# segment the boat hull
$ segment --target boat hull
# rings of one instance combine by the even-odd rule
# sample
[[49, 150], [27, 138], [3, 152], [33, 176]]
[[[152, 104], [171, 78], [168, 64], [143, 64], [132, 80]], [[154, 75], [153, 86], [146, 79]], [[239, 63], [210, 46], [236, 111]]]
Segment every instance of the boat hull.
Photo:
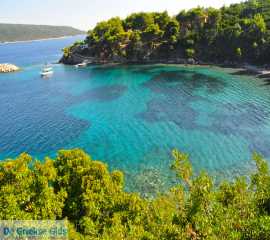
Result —
[[51, 76], [53, 73], [53, 71], [48, 71], [50, 72], [41, 72], [40, 75], [43, 76]]

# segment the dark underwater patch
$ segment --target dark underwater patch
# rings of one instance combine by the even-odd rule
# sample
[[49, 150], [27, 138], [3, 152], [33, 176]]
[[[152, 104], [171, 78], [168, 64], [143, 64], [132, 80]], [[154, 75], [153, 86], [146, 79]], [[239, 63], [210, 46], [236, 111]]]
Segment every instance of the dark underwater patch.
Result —
[[270, 157], [270, 135], [268, 135], [264, 133], [261, 131], [257, 131], [250, 134], [249, 141], [250, 142], [249, 146], [249, 150], [252, 152], [256, 152], [263, 155], [265, 157]]
[[270, 112], [263, 107], [252, 103], [246, 103], [242, 104], [225, 104], [221, 106], [223, 113], [216, 113], [212, 114], [213, 121], [211, 125], [206, 129], [215, 133], [220, 133], [224, 135], [231, 135], [244, 138], [245, 140], [249, 142], [249, 148], [251, 152], [256, 151], [262, 154], [266, 157], [270, 156], [270, 135], [266, 134], [261, 130], [268, 121], [270, 116]]
[[158, 99], [153, 99], [147, 103], [147, 108], [144, 112], [137, 114], [137, 116], [147, 122], [153, 123], [155, 122], [168, 121], [173, 122], [178, 126], [181, 128], [187, 129], [191, 129], [195, 127], [196, 127], [195, 121], [197, 116], [197, 115], [196, 111], [184, 103], [180, 101], [172, 101], [161, 98], [156, 98]]
[[[195, 91], [201, 88], [206, 88], [207, 92], [211, 94], [214, 94], [221, 91], [226, 87], [226, 83], [220, 79], [214, 77], [199, 73], [195, 73], [191, 71], [183, 70], [177, 71], [165, 71], [161, 72], [157, 75], [147, 82], [142, 85], [148, 88], [154, 92], [166, 94], [166, 89], [169, 91], [172, 89], [176, 89], [181, 90], [189, 95], [190, 95]], [[167, 94], [171, 93], [169, 92]]]
[[91, 126], [90, 121], [80, 119], [67, 114], [66, 109], [73, 105], [86, 101], [110, 102], [117, 99], [123, 95], [128, 88], [123, 85], [111, 85], [92, 89], [78, 96], [74, 96], [57, 88], [53, 91], [49, 90], [46, 84], [40, 84], [38, 89], [33, 91], [25, 86], [20, 85], [20, 94], [3, 96], [5, 101], [0, 102], [1, 115], [0, 116], [0, 131], [2, 135], [0, 146], [1, 153], [9, 153], [18, 154], [25, 151], [34, 154], [46, 153], [60, 149], [67, 146], [74, 141]]
[[[131, 68], [133, 73], [138, 74], [150, 74], [154, 71], [157, 70], [164, 71], [162, 70], [163, 66], [159, 65], [132, 65]], [[130, 70], [130, 67], [129, 68]]]
[[[196, 120], [198, 113], [191, 107], [191, 103], [198, 101], [209, 101], [203, 97], [196, 94], [195, 90], [199, 88], [208, 88], [206, 89], [214, 88], [218, 91], [225, 87], [225, 84], [217, 79], [201, 74], [194, 73], [186, 70], [181, 71], [163, 72], [156, 76], [142, 85], [147, 88], [148, 88], [158, 96], [151, 100], [146, 104], [147, 106], [146, 110], [136, 115], [137, 116], [148, 122], [167, 121], [173, 122], [181, 128], [187, 129], [202, 128], [196, 124]], [[214, 93], [214, 90], [208, 90], [208, 92]]]
[[258, 128], [260, 126], [266, 124], [270, 116], [270, 113], [264, 109], [264, 107], [259, 106], [252, 103], [246, 103], [244, 104], [224, 104], [219, 107], [223, 111], [222, 113], [218, 112], [212, 114], [213, 122], [210, 128], [212, 131], [219, 132], [226, 135], [227, 134], [240, 135], [246, 131], [251, 131]]

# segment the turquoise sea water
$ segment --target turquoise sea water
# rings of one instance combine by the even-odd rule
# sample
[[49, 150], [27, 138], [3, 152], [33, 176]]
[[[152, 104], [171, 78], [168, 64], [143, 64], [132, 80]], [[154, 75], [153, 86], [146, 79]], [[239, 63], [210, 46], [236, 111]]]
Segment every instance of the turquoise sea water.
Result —
[[[190, 154], [191, 160], [196, 171], [204, 169], [219, 178], [243, 175], [255, 168], [250, 158], [253, 151], [257, 151], [265, 156], [270, 158], [270, 87], [261, 80], [250, 76], [236, 75], [233, 70], [210, 67], [194, 67], [158, 65], [132, 66], [90, 66], [79, 70], [71, 66], [54, 65], [54, 75], [49, 79], [40, 78], [39, 73], [44, 61], [56, 62], [61, 55], [59, 50], [74, 39], [64, 39], [20, 44], [0, 45], [0, 62], [12, 62], [24, 67], [21, 72], [0, 75], [0, 159], [17, 156], [20, 152], [27, 152], [36, 157], [53, 156], [57, 150], [77, 147], [82, 148], [95, 159], [105, 161], [113, 169], [120, 169], [125, 172], [129, 190], [137, 190], [145, 193], [165, 188], [175, 180], [169, 169], [171, 162], [171, 149], [177, 148]], [[20, 55], [20, 52], [28, 52], [28, 55]]]

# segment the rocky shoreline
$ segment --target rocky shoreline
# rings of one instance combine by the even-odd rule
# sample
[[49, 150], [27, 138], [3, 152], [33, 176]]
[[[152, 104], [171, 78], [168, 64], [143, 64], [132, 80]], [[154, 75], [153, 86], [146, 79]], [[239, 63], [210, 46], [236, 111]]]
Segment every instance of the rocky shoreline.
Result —
[[269, 72], [270, 66], [265, 65], [257, 66], [243, 62], [227, 61], [222, 62], [218, 61], [211, 61], [213, 62], [199, 60], [192, 58], [182, 58], [160, 59], [151, 59], [137, 60], [135, 59], [131, 61], [127, 61], [126, 59], [100, 59], [88, 56], [84, 56], [79, 54], [73, 53], [67, 57], [63, 56], [58, 63], [69, 65], [75, 65], [79, 64], [83, 62], [87, 63], [89, 65], [109, 65], [114, 64], [112, 65], [119, 64], [177, 64], [186, 65], [209, 66], [217, 66], [221, 67], [230, 68], [240, 69], [244, 70], [247, 75], [254, 74], [262, 77], [266, 75], [270, 75], [270, 70]]
[[216, 63], [204, 63], [193, 58], [177, 58], [171, 57], [173, 58], [152, 58], [148, 57], [141, 59], [134, 58], [132, 59], [127, 59], [122, 57], [116, 56], [115, 56], [111, 58], [100, 58], [94, 57], [80, 53], [80, 48], [78, 52], [75, 48], [75, 51], [71, 52], [68, 56], [63, 55], [59, 62], [68, 65], [76, 65], [81, 63], [86, 62], [89, 64], [102, 64], [100, 65], [107, 64], [180, 64], [201, 65], [219, 65]]
[[0, 64], [0, 73], [8, 73], [18, 71], [21, 69], [15, 65], [7, 63], [3, 63], [5, 64]]
[[196, 64], [202, 65], [202, 63], [192, 58], [185, 59], [181, 58], [175, 59], [149, 59], [139, 60], [135, 59], [133, 60], [119, 59], [121, 58], [113, 59], [100, 59], [92, 57], [82, 56], [83, 55], [73, 54], [75, 55], [71, 55], [68, 57], [62, 57], [59, 62], [68, 65], [75, 65], [79, 64], [83, 62], [88, 62], [88, 64], [185, 64], [198, 65]]
[[242, 68], [245, 64], [246, 63], [242, 63], [233, 61], [226, 61], [222, 62], [218, 61], [206, 61], [198, 59], [192, 58], [175, 57], [169, 58], [155, 58], [133, 59], [129, 59], [118, 57], [117, 56], [112, 58], [98, 58], [83, 54], [78, 51], [75, 50], [67, 56], [63, 55], [59, 62], [60, 63], [68, 65], [76, 65], [82, 63], [102, 65], [113, 64], [177, 64], [200, 65], [206, 65], [221, 66], [237, 68]]

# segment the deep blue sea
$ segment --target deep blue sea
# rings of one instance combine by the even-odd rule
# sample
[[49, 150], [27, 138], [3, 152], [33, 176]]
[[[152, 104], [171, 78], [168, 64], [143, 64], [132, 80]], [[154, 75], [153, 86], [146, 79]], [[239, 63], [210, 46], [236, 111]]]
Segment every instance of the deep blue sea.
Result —
[[255, 168], [251, 160], [252, 152], [256, 151], [270, 158], [270, 88], [263, 80], [250, 76], [238, 75], [236, 70], [207, 67], [163, 65], [125, 66], [94, 66], [78, 69], [72, 66], [54, 65], [54, 75], [48, 79], [41, 78], [39, 73], [45, 62], [57, 62], [61, 56], [61, 49], [82, 37], [0, 45], [0, 62], [11, 62], [23, 68], [20, 72], [0, 75], [0, 159], [12, 158], [24, 151], [42, 160], [44, 156], [54, 156], [58, 149], [81, 148], [91, 155], [93, 159], [105, 161], [111, 169], [122, 169], [126, 174], [127, 188], [147, 193], [165, 188], [175, 180], [170, 171], [171, 150], [175, 148], [190, 154], [195, 171], [206, 170], [218, 178], [237, 176], [246, 174]]

